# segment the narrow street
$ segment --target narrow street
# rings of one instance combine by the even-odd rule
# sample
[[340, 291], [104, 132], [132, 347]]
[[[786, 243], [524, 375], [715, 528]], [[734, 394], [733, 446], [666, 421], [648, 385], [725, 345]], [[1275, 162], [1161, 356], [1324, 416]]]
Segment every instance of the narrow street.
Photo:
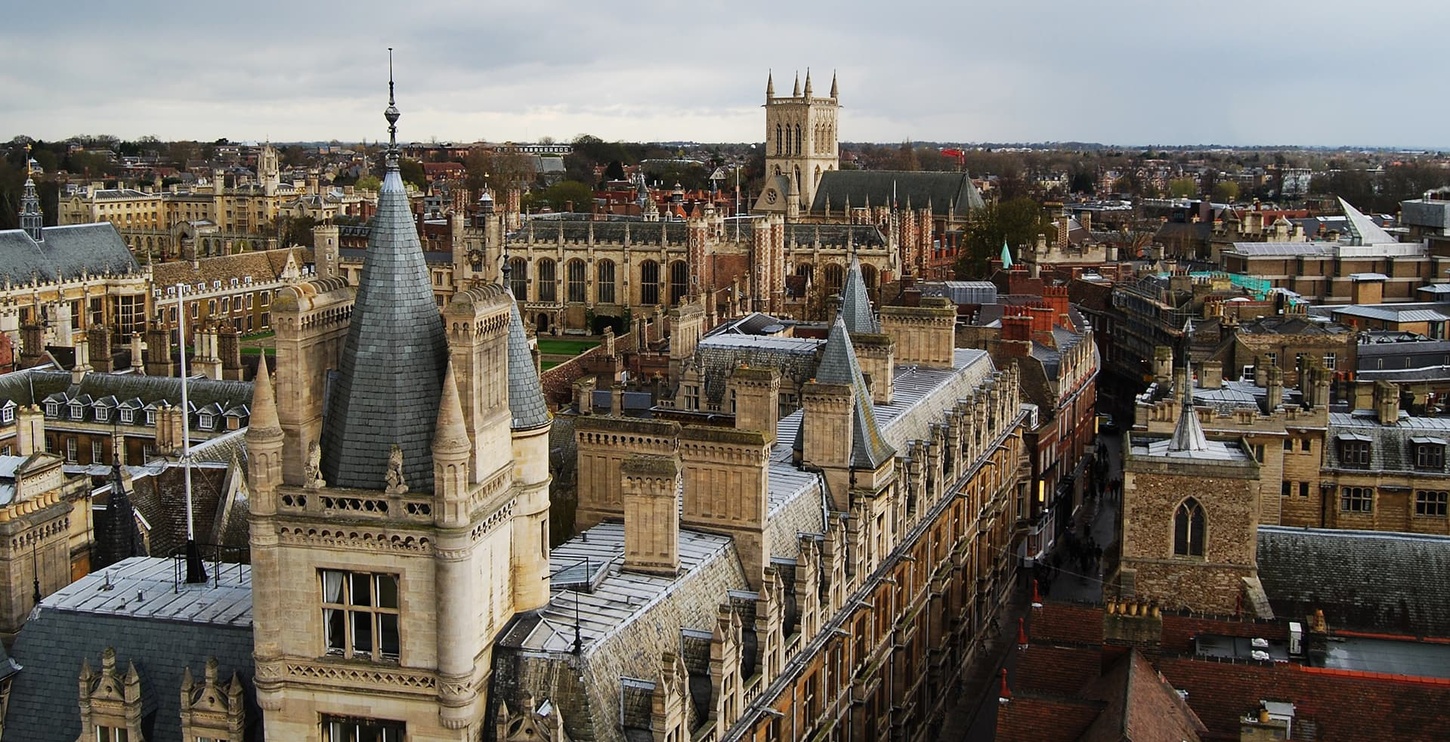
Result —
[[[1025, 618], [1030, 636], [1030, 581], [1027, 587], [1018, 588], [999, 616], [997, 633], [986, 639], [985, 647], [976, 664], [965, 672], [956, 705], [949, 710], [939, 736], [942, 742], [990, 742], [994, 741], [1000, 672], [1007, 668], [1010, 685], [1017, 657], [1018, 617]], [[1088, 499], [1079, 511], [1073, 525], [1071, 538], [1065, 538], [1055, 545], [1052, 553], [1060, 561], [1047, 596], [1056, 601], [1102, 602], [1102, 559], [1082, 567], [1074, 563], [1066, 543], [1073, 541], [1085, 545], [1089, 536], [1105, 555], [1115, 546], [1121, 501], [1119, 493], [1109, 492]], [[1121, 479], [1121, 434], [1114, 433], [1100, 438], [1100, 453], [1108, 457], [1107, 482]]]

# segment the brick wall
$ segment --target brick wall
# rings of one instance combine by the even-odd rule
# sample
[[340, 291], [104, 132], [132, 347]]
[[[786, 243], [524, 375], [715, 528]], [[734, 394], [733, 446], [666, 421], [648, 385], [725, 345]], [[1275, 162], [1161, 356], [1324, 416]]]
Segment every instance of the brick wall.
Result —
[[[573, 396], [572, 386], [574, 382], [593, 372], [590, 361], [604, 358], [605, 345], [601, 345], [590, 349], [567, 361], [542, 372], [540, 378], [543, 393], [550, 406], [556, 408], [570, 404]], [[615, 338], [615, 349], [634, 347], [633, 333], [626, 333]]]

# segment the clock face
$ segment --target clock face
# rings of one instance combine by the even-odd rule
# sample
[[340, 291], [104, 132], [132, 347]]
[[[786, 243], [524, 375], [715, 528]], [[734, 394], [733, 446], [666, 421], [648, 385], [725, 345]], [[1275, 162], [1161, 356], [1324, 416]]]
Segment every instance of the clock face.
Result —
[[778, 193], [774, 188], [770, 188], [765, 191], [765, 199], [768, 204], [775, 204], [778, 199]]

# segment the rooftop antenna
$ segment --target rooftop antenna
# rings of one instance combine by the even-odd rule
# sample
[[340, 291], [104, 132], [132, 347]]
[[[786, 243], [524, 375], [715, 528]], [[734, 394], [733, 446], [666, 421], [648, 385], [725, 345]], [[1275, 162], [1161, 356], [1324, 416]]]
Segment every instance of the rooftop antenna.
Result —
[[208, 578], [195, 536], [192, 472], [189, 426], [190, 421], [186, 353], [186, 317], [184, 297], [188, 287], [183, 284], [177, 284], [177, 294], [178, 340], [181, 384], [182, 426], [182, 452], [180, 457], [184, 473], [184, 500], [186, 511], [186, 539], [185, 552], [187, 584], [205, 584]]

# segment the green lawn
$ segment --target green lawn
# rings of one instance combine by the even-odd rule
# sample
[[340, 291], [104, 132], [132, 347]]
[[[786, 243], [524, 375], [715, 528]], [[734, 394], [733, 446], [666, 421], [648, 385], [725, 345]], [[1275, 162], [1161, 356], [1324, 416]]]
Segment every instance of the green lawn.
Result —
[[551, 338], [538, 338], [538, 345], [540, 353], [546, 355], [575, 356], [599, 345], [597, 341], [583, 340], [574, 340]]

